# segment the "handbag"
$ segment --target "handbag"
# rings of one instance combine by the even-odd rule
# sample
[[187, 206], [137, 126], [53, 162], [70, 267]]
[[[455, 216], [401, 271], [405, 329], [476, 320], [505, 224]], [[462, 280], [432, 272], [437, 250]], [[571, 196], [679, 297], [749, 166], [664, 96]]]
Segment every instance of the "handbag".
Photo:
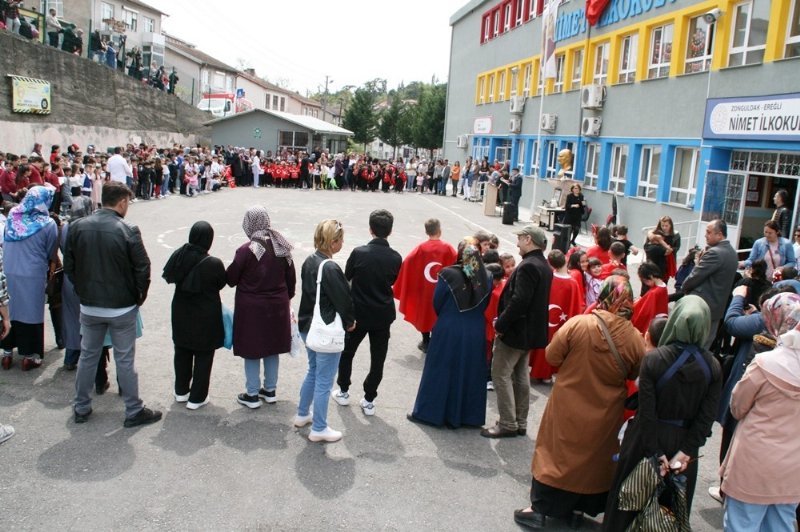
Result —
[[233, 343], [233, 312], [230, 308], [223, 304], [222, 305], [222, 318], [224, 333], [223, 347], [226, 349], [232, 349]]
[[316, 284], [316, 296], [314, 309], [309, 331], [306, 338], [306, 346], [316, 352], [323, 353], [338, 353], [343, 351], [345, 340], [345, 332], [340, 315], [335, 312], [335, 318], [330, 324], [326, 324], [321, 316], [320, 303], [320, 291], [323, 267], [331, 259], [326, 259], [319, 266]]
[[296, 317], [294, 311], [291, 309], [291, 345], [289, 355], [293, 358], [297, 358], [304, 350], [304, 345], [301, 338]]
[[63, 268], [59, 267], [52, 272], [48, 277], [46, 285], [46, 295], [51, 298], [55, 297], [60, 295], [62, 290], [64, 274]]

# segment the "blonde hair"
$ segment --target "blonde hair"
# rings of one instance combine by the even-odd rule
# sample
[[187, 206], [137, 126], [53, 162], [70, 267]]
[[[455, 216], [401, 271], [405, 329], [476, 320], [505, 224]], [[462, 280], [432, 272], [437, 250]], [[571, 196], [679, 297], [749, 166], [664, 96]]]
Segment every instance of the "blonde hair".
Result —
[[331, 247], [334, 242], [343, 238], [343, 227], [341, 223], [332, 219], [328, 219], [320, 222], [317, 226], [314, 233], [314, 245], [315, 249], [327, 254], [331, 251]]

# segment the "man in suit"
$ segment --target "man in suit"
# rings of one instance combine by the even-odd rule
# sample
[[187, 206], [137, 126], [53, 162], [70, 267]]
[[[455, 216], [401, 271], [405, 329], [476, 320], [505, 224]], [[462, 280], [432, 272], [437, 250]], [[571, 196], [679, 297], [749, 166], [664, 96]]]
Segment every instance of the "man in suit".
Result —
[[711, 324], [710, 333], [704, 347], [708, 349], [716, 336], [716, 332], [720, 321], [724, 315], [738, 265], [737, 253], [727, 239], [727, 224], [722, 220], [713, 220], [707, 225], [705, 235], [707, 247], [699, 256], [698, 262], [682, 285], [682, 289], [685, 294], [700, 296], [709, 306], [711, 317]]
[[517, 245], [522, 261], [509, 278], [501, 294], [498, 306], [498, 316], [494, 323], [495, 335], [491, 373], [497, 399], [497, 406], [500, 418], [496, 425], [482, 430], [481, 435], [488, 438], [502, 438], [526, 434], [529, 408], [530, 382], [528, 367], [529, 358], [528, 354], [531, 349], [546, 347], [548, 340], [548, 306], [553, 273], [543, 253], [547, 245], [547, 239], [544, 231], [533, 225], [528, 225], [515, 232], [518, 237]]
[[383, 371], [390, 335], [390, 327], [396, 316], [392, 286], [397, 278], [402, 262], [402, 256], [389, 246], [387, 239], [393, 229], [393, 216], [388, 210], [380, 209], [372, 212], [369, 218], [369, 229], [373, 239], [367, 244], [354, 249], [346, 263], [345, 276], [351, 283], [351, 292], [356, 314], [356, 328], [347, 335], [339, 366], [337, 382], [339, 389], [331, 392], [333, 399], [341, 406], [349, 406], [349, 388], [351, 383], [352, 363], [356, 351], [365, 337], [369, 334], [370, 352], [370, 370], [363, 384], [365, 397], [359, 403], [365, 415], [372, 416], [375, 412], [374, 400], [377, 396], [377, 389], [383, 377]]

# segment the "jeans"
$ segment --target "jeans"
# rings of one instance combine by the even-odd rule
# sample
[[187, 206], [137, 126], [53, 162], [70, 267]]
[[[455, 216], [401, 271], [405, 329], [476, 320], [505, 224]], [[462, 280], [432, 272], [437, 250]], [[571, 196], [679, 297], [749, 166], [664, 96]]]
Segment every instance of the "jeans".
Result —
[[77, 364], [80, 356], [80, 350], [71, 349], [67, 348], [65, 351], [64, 362], [65, 365]]
[[5, 21], [6, 29], [14, 33], [19, 34], [21, 25], [20, 18], [13, 18], [6, 17]]
[[168, 195], [168, 190], [170, 190], [170, 178], [169, 176], [166, 172], [163, 177], [163, 183], [161, 187], [161, 195], [164, 196]]
[[505, 344], [497, 337], [494, 344], [491, 373], [496, 395], [498, 409], [500, 418], [499, 423], [501, 428], [509, 430], [526, 429], [529, 409], [530, 379], [528, 368], [529, 357], [527, 349], [516, 349]]
[[48, 37], [48, 42], [51, 47], [59, 48], [59, 33], [57, 32], [49, 32], [47, 33]]
[[[299, 416], [307, 416], [313, 401], [313, 412], [312, 431], [324, 431], [327, 427], [327, 413], [329, 400], [334, 378], [337, 371], [341, 353], [317, 353], [306, 345], [309, 363], [308, 370], [300, 391], [300, 398], [297, 411]], [[301, 333], [301, 337], [305, 343], [307, 333]]]
[[795, 511], [797, 504], [779, 504], [767, 505], [746, 503], [727, 496], [725, 500], [725, 509], [723, 521], [724, 532], [755, 531], [781, 531], [790, 532], [794, 530], [794, 524], [796, 516]]
[[244, 364], [247, 394], [253, 396], [257, 396], [261, 386], [260, 379], [260, 367], [263, 360], [264, 371], [263, 388], [267, 391], [274, 391], [277, 387], [279, 363], [279, 355], [273, 355], [260, 359], [245, 359]]
[[138, 376], [134, 367], [136, 331], [136, 316], [139, 309], [135, 308], [121, 316], [113, 318], [102, 318], [81, 313], [80, 318], [82, 335], [81, 342], [81, 354], [78, 364], [76, 379], [76, 395], [74, 401], [74, 411], [82, 415], [90, 412], [92, 402], [90, 394], [94, 388], [97, 369], [103, 348], [104, 339], [107, 331], [110, 333], [117, 372], [117, 379], [125, 405], [125, 418], [131, 418], [143, 409], [143, 403], [139, 397]]
[[369, 334], [370, 350], [370, 370], [363, 384], [366, 401], [371, 402], [377, 397], [377, 389], [383, 377], [383, 370], [388, 348], [390, 333], [389, 328], [374, 330], [361, 329], [357, 326], [355, 330], [348, 334], [339, 364], [337, 383], [342, 391], [348, 391], [351, 383], [352, 361], [359, 346], [365, 337]]

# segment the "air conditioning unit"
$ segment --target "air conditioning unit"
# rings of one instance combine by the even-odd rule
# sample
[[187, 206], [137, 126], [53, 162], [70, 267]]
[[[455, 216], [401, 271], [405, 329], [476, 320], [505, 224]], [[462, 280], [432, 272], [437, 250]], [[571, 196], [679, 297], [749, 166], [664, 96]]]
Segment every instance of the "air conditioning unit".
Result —
[[556, 114], [549, 114], [547, 113], [542, 115], [540, 125], [542, 130], [552, 132], [556, 130], [558, 117]]
[[456, 142], [457, 144], [457, 148], [467, 148], [469, 144], [469, 139], [468, 135], [464, 134], [465, 135], [458, 135], [457, 138]]
[[525, 101], [524, 97], [520, 96], [512, 96], [510, 99], [510, 113], [515, 114], [522, 114], [524, 110]]
[[509, 124], [509, 132], [512, 133], [519, 133], [521, 130], [521, 119], [515, 117], [510, 119]]
[[602, 118], [598, 117], [584, 117], [582, 123], [581, 131], [582, 135], [587, 136], [594, 137], [599, 136], [602, 124]]
[[583, 87], [581, 90], [581, 106], [585, 109], [602, 109], [607, 93], [607, 89], [604, 85], [592, 84]]

